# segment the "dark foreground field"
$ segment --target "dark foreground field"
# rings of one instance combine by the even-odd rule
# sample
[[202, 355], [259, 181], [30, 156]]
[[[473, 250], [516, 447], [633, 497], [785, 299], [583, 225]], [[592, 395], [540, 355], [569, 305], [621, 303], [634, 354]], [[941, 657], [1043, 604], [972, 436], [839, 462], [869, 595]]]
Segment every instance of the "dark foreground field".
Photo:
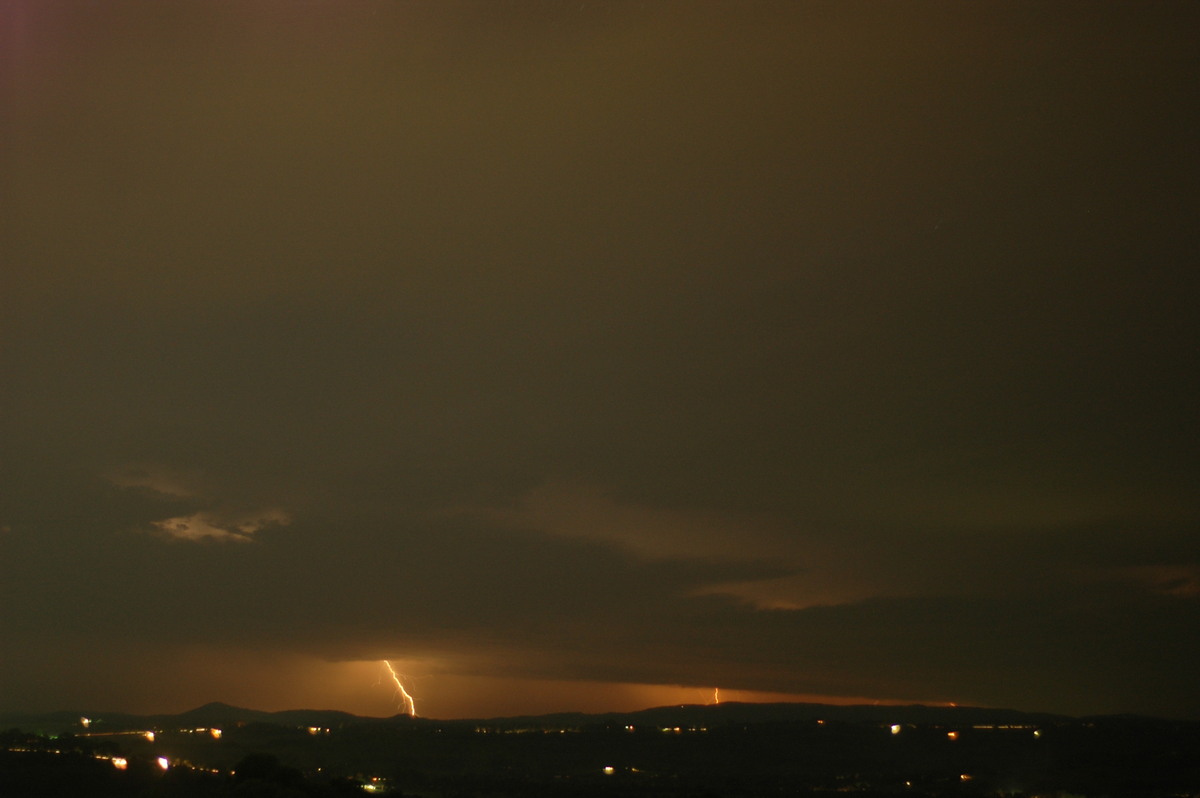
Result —
[[663, 708], [624, 715], [568, 715], [476, 721], [437, 721], [414, 718], [368, 719], [333, 713], [260, 713], [215, 705], [183, 715], [92, 721], [87, 728], [47, 730], [46, 726], [77, 724], [65, 715], [41, 719], [37, 732], [9, 730], [0, 744], [0, 796], [289, 796], [293, 798], [373, 794], [439, 796], [753, 796], [860, 794], [922, 796], [1200, 796], [1200, 723], [1125, 717], [1079, 719], [965, 708], [893, 707], [838, 708], [809, 705], [731, 705]]

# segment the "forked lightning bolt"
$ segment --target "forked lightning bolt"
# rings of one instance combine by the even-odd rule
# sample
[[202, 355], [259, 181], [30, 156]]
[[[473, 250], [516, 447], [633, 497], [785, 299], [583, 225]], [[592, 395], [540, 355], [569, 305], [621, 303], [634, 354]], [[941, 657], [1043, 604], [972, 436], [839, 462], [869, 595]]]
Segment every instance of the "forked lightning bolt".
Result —
[[398, 695], [401, 697], [406, 714], [416, 718], [415, 702], [413, 698], [404, 687], [397, 672], [389, 661], [385, 659], [382, 662], [386, 667], [396, 687]]

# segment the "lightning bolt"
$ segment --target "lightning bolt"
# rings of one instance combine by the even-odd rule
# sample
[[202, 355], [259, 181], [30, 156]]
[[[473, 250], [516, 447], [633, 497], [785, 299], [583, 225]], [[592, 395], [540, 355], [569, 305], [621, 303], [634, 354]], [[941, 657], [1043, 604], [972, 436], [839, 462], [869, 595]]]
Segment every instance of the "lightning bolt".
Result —
[[720, 704], [719, 688], [714, 686], [713, 697], [713, 704]]
[[396, 687], [397, 692], [401, 699], [406, 713], [413, 717], [417, 716], [414, 699], [408, 692], [403, 685], [397, 672], [389, 661], [385, 659], [382, 661]]

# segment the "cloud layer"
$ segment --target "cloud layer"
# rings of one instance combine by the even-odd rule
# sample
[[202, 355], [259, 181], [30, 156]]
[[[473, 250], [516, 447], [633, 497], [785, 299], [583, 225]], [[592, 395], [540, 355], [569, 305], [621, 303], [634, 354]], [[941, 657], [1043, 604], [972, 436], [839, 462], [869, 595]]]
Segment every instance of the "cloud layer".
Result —
[[[1086, 10], [927, 3], [900, 9], [825, 3], [525, 5], [256, 3], [246, 8], [9, 4], [3, 176], [3, 376], [0, 628], [18, 656], [0, 662], [0, 691], [44, 708], [68, 701], [222, 699], [186, 691], [138, 662], [191, 663], [208, 691], [264, 684], [285, 658], [341, 663], [411, 658], [450, 678], [662, 685], [1013, 705], [1034, 709], [1200, 714], [1194, 677], [1200, 570], [1196, 484], [1196, 162], [1192, 5]], [[142, 693], [101, 688], [59, 669], [61, 652], [92, 648], [97, 685], [135, 673]], [[306, 704], [303, 679], [271, 700]]]

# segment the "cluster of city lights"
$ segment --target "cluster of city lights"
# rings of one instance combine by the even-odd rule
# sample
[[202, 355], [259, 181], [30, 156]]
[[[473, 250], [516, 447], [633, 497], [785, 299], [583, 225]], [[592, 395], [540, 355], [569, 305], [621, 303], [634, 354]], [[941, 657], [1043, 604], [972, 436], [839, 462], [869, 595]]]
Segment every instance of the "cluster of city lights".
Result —
[[[202, 771], [218, 775], [234, 775], [233, 771], [223, 771], [213, 768], [198, 767], [183, 760], [173, 760], [167, 756], [156, 756], [149, 760], [158, 770], [164, 772], [174, 767], [182, 767], [189, 770]], [[88, 732], [77, 736], [84, 737], [126, 736], [141, 738], [149, 742], [155, 742], [162, 733], [148, 730], [105, 732]], [[127, 771], [131, 768], [131, 760], [124, 756], [96, 753], [92, 753], [91, 758], [98, 761], [109, 762], [116, 770]], [[56, 748], [32, 748], [21, 746], [10, 746], [2, 750], [19, 753], [33, 753], [63, 755], [72, 752]], [[361, 789], [368, 793], [384, 792], [388, 790], [387, 780], [381, 777], [372, 777], [369, 781], [361, 785]], [[178, 729], [179, 734], [198, 734], [208, 736], [215, 740], [222, 738], [222, 730], [217, 728], [203, 727], [188, 729]], [[315, 734], [330, 734], [330, 728], [309, 727], [308, 732]], [[86, 729], [90, 728], [95, 722], [92, 718], [82, 717], [79, 723]]]
[[[970, 728], [977, 730], [984, 730], [988, 731], [999, 730], [1018, 730], [1031, 731], [1034, 738], [1039, 740], [1042, 736], [1042, 730], [1032, 725], [1024, 725], [1008, 724], [1006, 725], [975, 725]], [[898, 735], [902, 732], [903, 728], [902, 724], [893, 724], [888, 727], [892, 735]], [[953, 741], [960, 739], [961, 732], [954, 730], [946, 732], [947, 739]], [[818, 724], [823, 724], [825, 721], [818, 721]]]

